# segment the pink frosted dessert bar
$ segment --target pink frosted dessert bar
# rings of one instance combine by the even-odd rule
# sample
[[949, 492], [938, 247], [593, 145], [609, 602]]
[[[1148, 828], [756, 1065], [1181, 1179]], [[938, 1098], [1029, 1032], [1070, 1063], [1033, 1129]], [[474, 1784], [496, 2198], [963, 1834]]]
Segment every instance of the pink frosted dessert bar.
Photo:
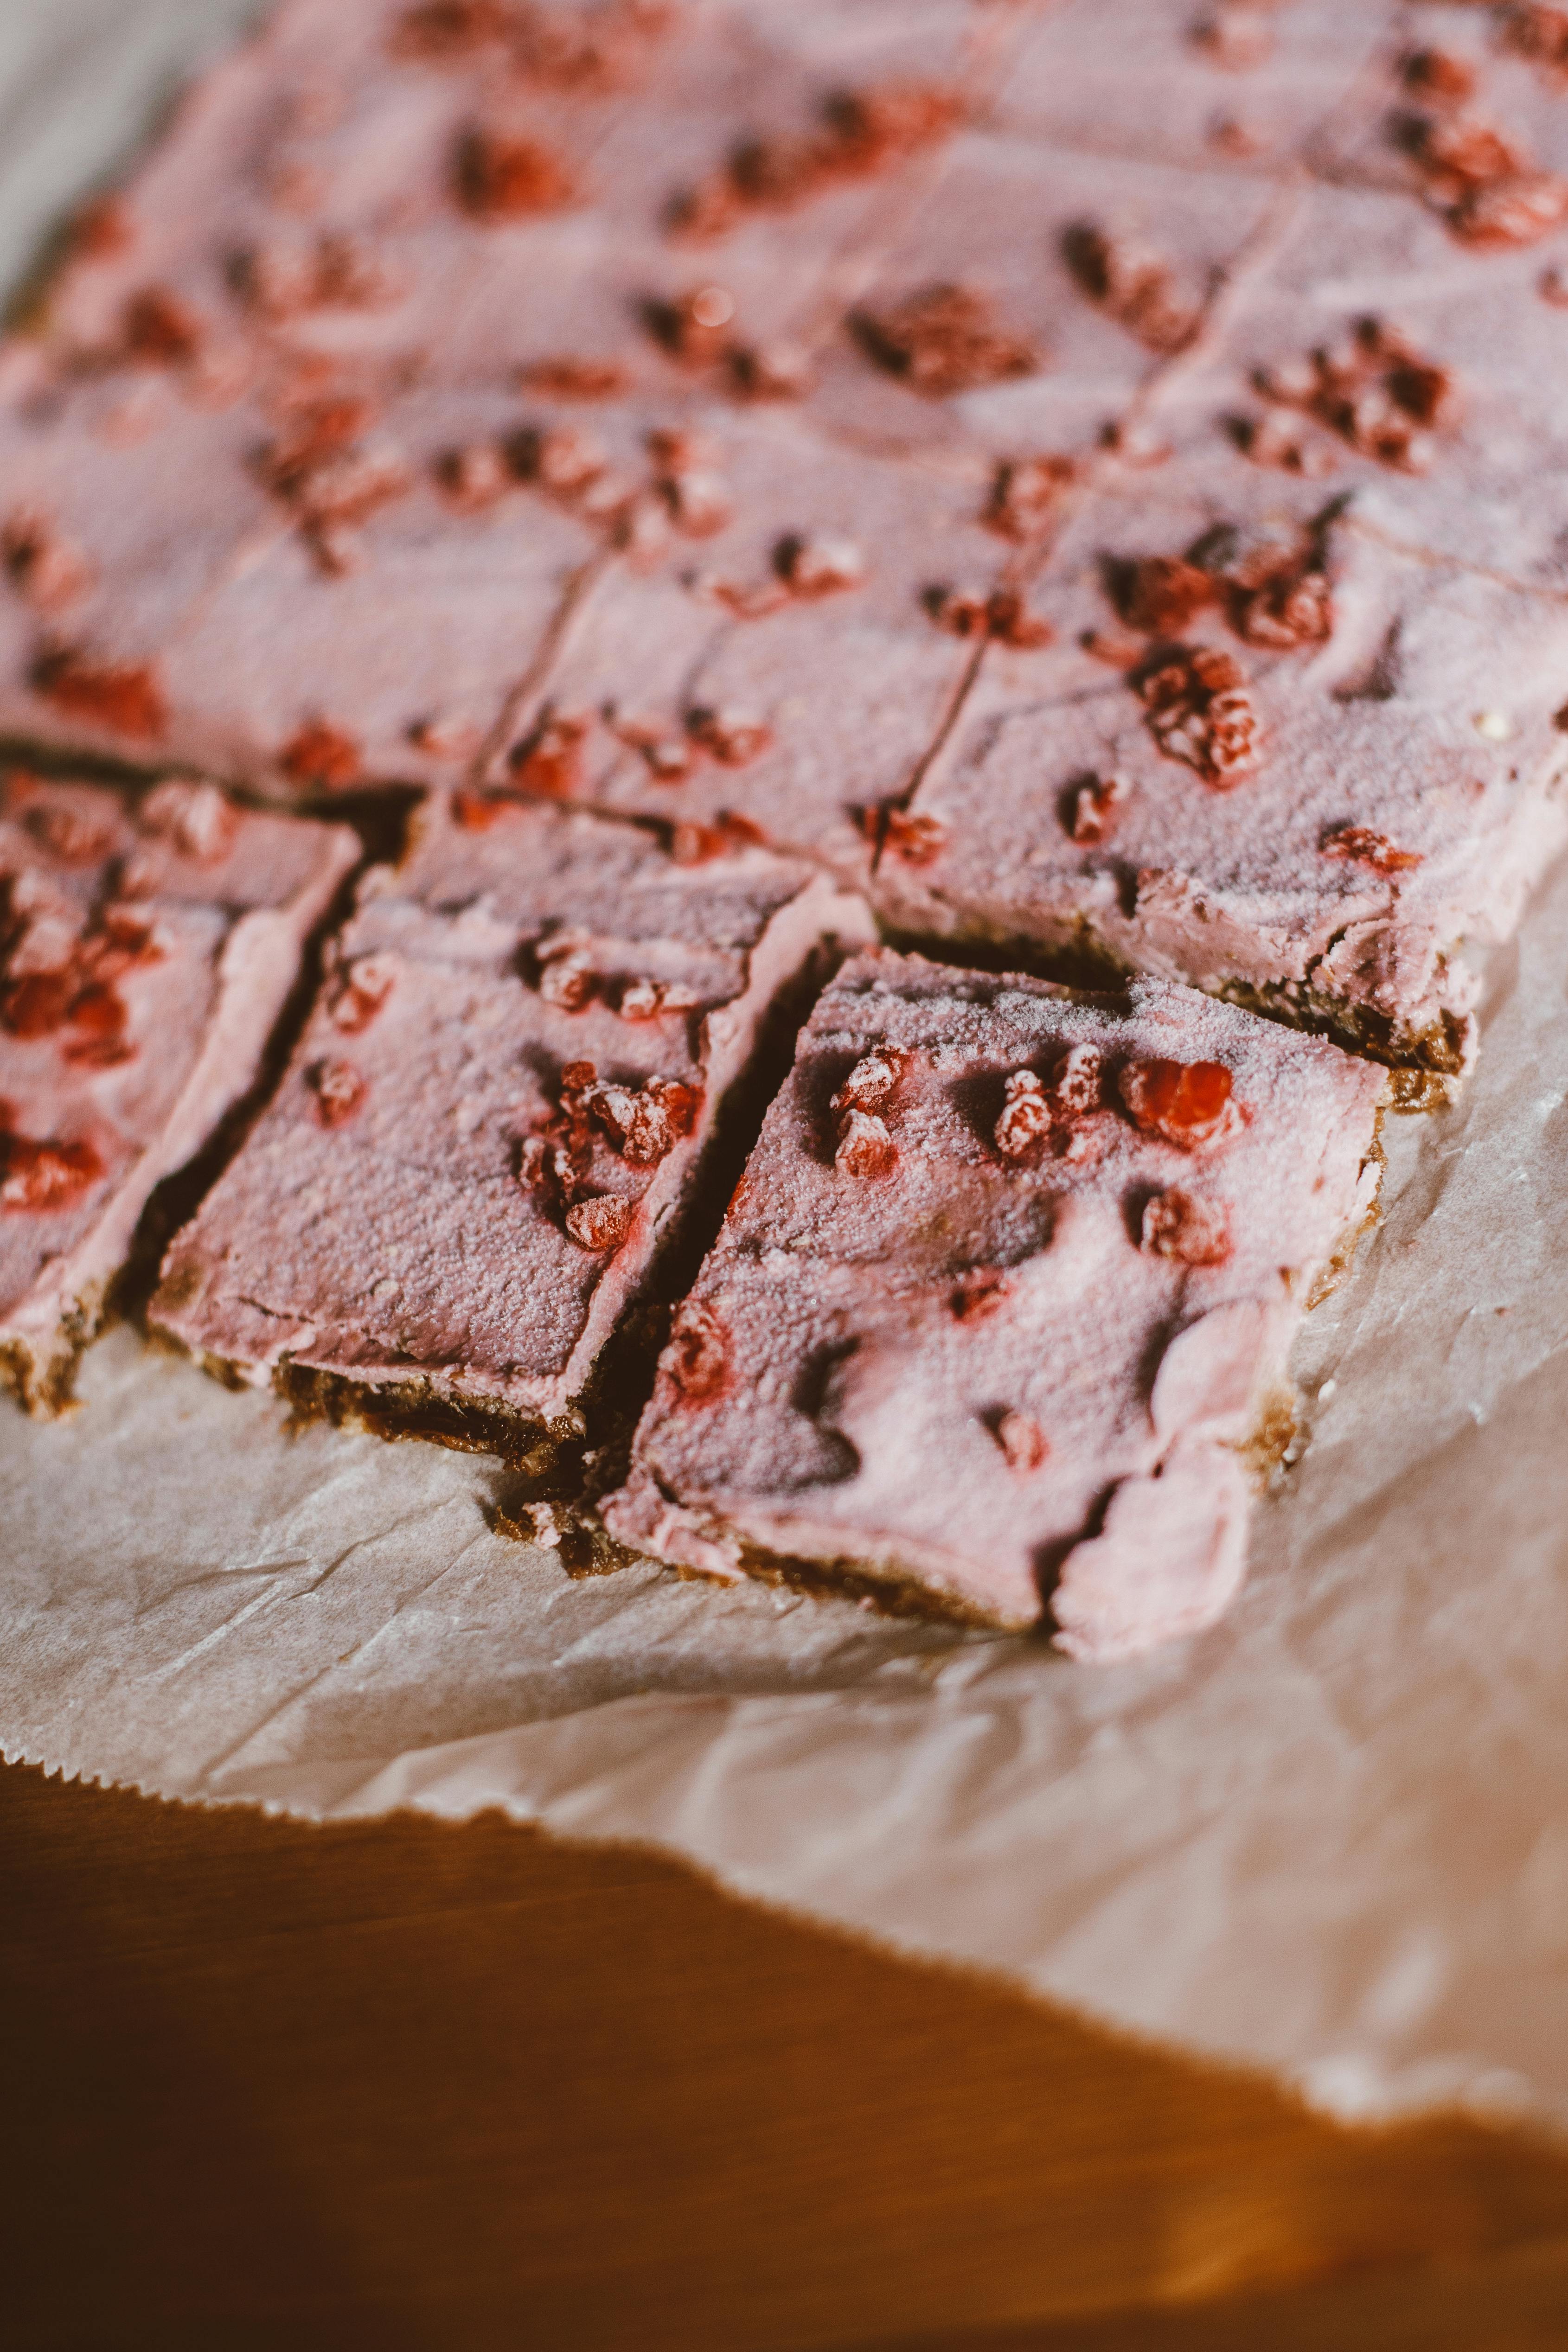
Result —
[[1059, 1644], [1083, 1659], [1112, 1660], [1212, 1622], [1242, 1578], [1248, 1506], [1247, 1443], [1286, 1410], [1285, 1356], [1303, 1312], [1373, 1210], [1383, 1072], [1331, 1045], [1159, 980], [1138, 980], [1122, 998], [1082, 996], [1038, 980], [959, 971], [880, 950], [847, 963], [817, 1003], [701, 1276], [680, 1311], [636, 1439], [630, 1481], [603, 1508], [617, 1538], [688, 1570], [721, 1578], [781, 1570], [905, 1588], [931, 1605], [1010, 1627], [1053, 1622]]
[[1108, 488], [1082, 507], [1060, 538], [1034, 593], [1056, 643], [1028, 661], [991, 647], [947, 742], [913, 796], [906, 835], [885, 849], [874, 884], [880, 912], [902, 934], [984, 940], [1014, 957], [1093, 959], [1166, 975], [1300, 1023], [1414, 1072], [1408, 1087], [1436, 1088], [1469, 1066], [1478, 977], [1460, 948], [1505, 937], [1568, 831], [1562, 706], [1568, 685], [1568, 608], [1560, 598], [1390, 546], [1333, 483], [1259, 484], [1235, 462], [1214, 467], [1174, 459], [1133, 493]]
[[540, 807], [470, 810], [437, 796], [424, 806], [404, 861], [368, 874], [353, 916], [331, 947], [323, 992], [275, 1100], [166, 1258], [153, 1324], [211, 1363], [316, 1405], [547, 1462], [584, 1433], [580, 1403], [599, 1357], [679, 1223], [731, 1089], [745, 1072], [770, 1010], [833, 939], [865, 940], [865, 908], [812, 870], [749, 846], [682, 866], [644, 829]]
[[272, 1033], [300, 972], [305, 945], [359, 852], [348, 829], [233, 808], [212, 785], [169, 781], [138, 800], [102, 787], [10, 774], [0, 801], [0, 1376], [33, 1411], [58, 1411], [68, 1402], [76, 1359], [98, 1329], [154, 1188], [198, 1157], [260, 1077]]

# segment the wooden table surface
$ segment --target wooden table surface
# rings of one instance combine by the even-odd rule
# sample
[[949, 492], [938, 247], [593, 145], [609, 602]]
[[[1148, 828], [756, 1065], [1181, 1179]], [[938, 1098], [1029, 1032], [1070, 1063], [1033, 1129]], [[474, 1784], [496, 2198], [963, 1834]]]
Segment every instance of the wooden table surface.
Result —
[[23, 2349], [453, 2352], [495, 2347], [625, 2352], [1242, 2352], [1568, 2347], [1568, 2152], [1454, 2119], [1371, 2136], [1331, 2128], [1261, 2084], [1127, 2045], [980, 1979], [905, 1962], [731, 1900], [673, 1864], [632, 1849], [563, 1847], [490, 1816], [458, 1829], [409, 1818], [318, 1830], [241, 1811], [201, 1812], [0, 1769], [1, 2340]]

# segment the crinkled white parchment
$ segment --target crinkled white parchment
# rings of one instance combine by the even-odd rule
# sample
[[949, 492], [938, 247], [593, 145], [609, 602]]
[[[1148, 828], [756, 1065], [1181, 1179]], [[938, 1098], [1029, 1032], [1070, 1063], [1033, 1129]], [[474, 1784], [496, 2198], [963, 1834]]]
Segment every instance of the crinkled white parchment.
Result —
[[[1031, 1643], [888, 1624], [852, 1606], [679, 1584], [650, 1568], [583, 1583], [489, 1531], [496, 1465], [316, 1429], [290, 1439], [270, 1399], [234, 1396], [120, 1331], [89, 1358], [79, 1415], [47, 1427], [0, 1408], [0, 1745], [7, 1756], [187, 1799], [257, 1801], [314, 1816], [416, 1808], [454, 1818], [493, 1804], [575, 1835], [657, 1840], [742, 1889], [904, 1946], [995, 1968], [1115, 2024], [1279, 2072], [1341, 2113], [1373, 2114], [1447, 2098], [1568, 2121], [1568, 869], [1490, 970], [1482, 1065], [1458, 1110], [1393, 1126], [1387, 1220], [1344, 1291], [1314, 1317], [1297, 1360], [1312, 1443], [1282, 1492], [1258, 1512], [1248, 1588], [1226, 1625], [1137, 1666], [1085, 1670]], [[0, 16], [0, 265], [16, 272], [47, 218], [135, 132], [173, 69], [249, 10], [232, 0], [11, 0]]]

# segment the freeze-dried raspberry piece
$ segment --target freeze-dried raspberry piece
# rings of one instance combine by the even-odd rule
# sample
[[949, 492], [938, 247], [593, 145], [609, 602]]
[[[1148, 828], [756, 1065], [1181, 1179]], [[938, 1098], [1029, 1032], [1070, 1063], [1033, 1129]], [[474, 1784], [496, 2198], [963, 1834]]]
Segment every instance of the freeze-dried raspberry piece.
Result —
[[671, 1385], [688, 1403], [703, 1403], [721, 1394], [730, 1383], [731, 1343], [728, 1328], [715, 1308], [706, 1302], [691, 1302], [683, 1307], [674, 1321], [668, 1343], [660, 1359], [660, 1369]]
[[[1401, 332], [1371, 315], [1359, 320], [1350, 334], [1332, 346], [1319, 348], [1300, 361], [1258, 372], [1258, 388], [1271, 401], [1306, 411], [1359, 451], [1404, 471], [1421, 472], [1432, 462], [1432, 431], [1450, 422], [1458, 402], [1452, 373], [1421, 354]], [[1259, 446], [1260, 427], [1250, 427], [1245, 435], [1250, 454], [1262, 462], [1284, 462]]]
[[1118, 583], [1120, 610], [1128, 625], [1144, 634], [1179, 635], [1196, 614], [1216, 601], [1220, 585], [1211, 572], [1182, 558], [1153, 556], [1124, 565]]
[[1228, 1209], [1224, 1202], [1195, 1197], [1174, 1187], [1152, 1196], [1143, 1209], [1140, 1228], [1142, 1245], [1148, 1252], [1190, 1266], [1212, 1266], [1226, 1263], [1232, 1253]]
[[861, 171], [876, 170], [950, 136], [964, 117], [963, 95], [950, 87], [931, 83], [900, 82], [842, 92], [829, 100], [826, 112], [838, 143], [842, 168]]
[[1255, 585], [1237, 587], [1232, 595], [1232, 618], [1238, 634], [1247, 642], [1277, 651], [1326, 642], [1331, 634], [1333, 613], [1330, 583], [1321, 572], [1310, 569], [1293, 572], [1286, 569]]
[[1029, 612], [1019, 591], [1002, 586], [986, 593], [942, 588], [931, 591], [926, 600], [933, 619], [945, 632], [963, 637], [986, 637], [1017, 650], [1033, 650], [1053, 643], [1055, 634], [1047, 621]]
[[653, 1020], [668, 1013], [695, 1010], [700, 1001], [696, 992], [683, 983], [658, 982], [649, 979], [634, 979], [626, 982], [621, 989], [616, 1008], [622, 1019], [636, 1023]]
[[580, 1246], [589, 1252], [614, 1252], [623, 1245], [630, 1230], [634, 1212], [630, 1203], [614, 1195], [600, 1195], [579, 1201], [566, 1209], [563, 1222], [567, 1234]]
[[353, 397], [322, 401], [310, 406], [256, 459], [254, 469], [264, 488], [290, 512], [322, 571], [331, 576], [352, 568], [352, 546], [343, 534], [410, 490], [416, 476], [399, 450], [388, 442], [361, 439], [373, 417], [369, 404]]
[[939, 857], [946, 844], [946, 828], [941, 820], [930, 814], [913, 814], [901, 808], [886, 806], [865, 811], [860, 818], [863, 831], [879, 852], [894, 856], [906, 864], [918, 867], [931, 864]]
[[1049, 1447], [1045, 1433], [1031, 1416], [1014, 1410], [1007, 1410], [997, 1414], [991, 1424], [992, 1433], [1010, 1469], [1022, 1475], [1039, 1469], [1047, 1457]]
[[104, 1173], [103, 1161], [90, 1142], [40, 1141], [14, 1134], [0, 1134], [0, 1210], [12, 1213], [46, 1213], [59, 1212], [73, 1206]]
[[1320, 845], [1322, 855], [1336, 860], [1363, 864], [1383, 875], [1392, 875], [1411, 869], [1422, 863], [1422, 853], [1399, 849], [1388, 837], [1371, 828], [1347, 824], [1331, 831]]
[[1130, 1115], [1141, 1131], [1187, 1150], [1224, 1142], [1239, 1131], [1243, 1117], [1233, 1098], [1233, 1076], [1227, 1065], [1206, 1061], [1185, 1064], [1162, 1058], [1139, 1058], [1129, 1063], [1120, 1074], [1120, 1092]]
[[172, 779], [155, 787], [137, 806], [134, 816], [141, 830], [168, 842], [181, 853], [203, 864], [216, 864], [229, 853], [239, 821], [237, 810], [216, 785]]
[[1028, 338], [1005, 332], [996, 323], [990, 299], [971, 288], [947, 283], [923, 288], [884, 310], [858, 312], [853, 322], [864, 348], [878, 363], [926, 396], [937, 398], [1037, 373], [1043, 362], [1039, 350]]
[[59, 611], [80, 596], [92, 583], [94, 573], [88, 561], [47, 516], [31, 508], [16, 510], [6, 521], [0, 541], [6, 571], [15, 589], [34, 610], [47, 614]]
[[672, 1131], [677, 1137], [686, 1138], [694, 1132], [703, 1099], [702, 1090], [683, 1081], [653, 1076], [645, 1082], [645, 1092], [660, 1106]]
[[1068, 230], [1063, 244], [1066, 259], [1083, 290], [1149, 349], [1167, 356], [1182, 349], [1195, 332], [1201, 315], [1200, 308], [1179, 298], [1172, 268], [1158, 253], [1131, 237], [1110, 232], [1092, 223], [1079, 223]]
[[1236, 440], [1253, 462], [1309, 478], [1318, 478], [1333, 470], [1337, 462], [1331, 449], [1304, 432], [1297, 419], [1281, 407], [1272, 407], [1259, 417], [1237, 419], [1234, 428]]
[[360, 746], [351, 735], [319, 718], [304, 724], [284, 747], [278, 759], [282, 772], [304, 790], [332, 791], [346, 790], [360, 781], [363, 770]]
[[563, 400], [598, 401], [616, 397], [629, 389], [629, 375], [623, 363], [611, 360], [560, 352], [521, 366], [517, 375], [520, 385], [542, 396]]
[[83, 259], [100, 260], [128, 252], [136, 242], [137, 231], [135, 220], [124, 197], [115, 192], [89, 199], [76, 209], [68, 225], [70, 251]]
[[1461, 104], [1474, 93], [1477, 77], [1472, 64], [1453, 53], [1430, 47], [1415, 51], [1405, 58], [1402, 71], [1403, 87], [1410, 95], [1426, 104], [1442, 107]]
[[540, 967], [538, 992], [543, 1001], [556, 1008], [574, 1013], [583, 1011], [600, 992], [600, 977], [594, 968], [590, 951], [568, 936], [541, 942], [534, 953]]
[[675, 864], [687, 866], [701, 865], [748, 847], [763, 845], [766, 838], [762, 828], [750, 819], [737, 813], [721, 810], [711, 825], [687, 822], [675, 825], [670, 832], [670, 855]]
[[903, 1071], [905, 1056], [896, 1049], [878, 1045], [855, 1064], [839, 1089], [832, 1097], [830, 1107], [835, 1116], [843, 1117], [855, 1110], [880, 1112], [890, 1100]]
[[437, 463], [437, 481], [447, 499], [462, 511], [478, 512], [498, 502], [514, 485], [515, 474], [500, 450], [491, 443], [476, 443], [447, 451]]
[[735, 392], [743, 398], [756, 401], [801, 399], [808, 396], [816, 380], [809, 354], [798, 346], [788, 342], [772, 341], [765, 343], [735, 345], [728, 355]]
[[1210, 63], [1227, 71], [1246, 71], [1266, 62], [1273, 47], [1273, 30], [1262, 10], [1253, 6], [1229, 5], [1198, 19], [1190, 28], [1190, 40]]
[[143, 365], [177, 368], [195, 359], [205, 336], [202, 323], [189, 306], [169, 289], [154, 286], [140, 289], [128, 299], [122, 319], [123, 346], [128, 357]]
[[332, 1129], [350, 1120], [364, 1100], [368, 1089], [362, 1075], [353, 1064], [345, 1060], [324, 1060], [311, 1066], [307, 1077], [316, 1100], [317, 1115], [322, 1125]]
[[1517, 0], [1504, 12], [1500, 30], [1502, 45], [1555, 76], [1568, 76], [1568, 9], [1542, 4], [1542, 0]]
[[454, 173], [454, 190], [462, 207], [477, 221], [489, 225], [559, 211], [577, 201], [579, 193], [574, 173], [563, 161], [536, 139], [508, 135], [497, 130], [477, 127], [465, 134], [459, 144]]
[[156, 742], [166, 731], [167, 709], [158, 676], [152, 664], [121, 664], [98, 661], [82, 651], [63, 649], [42, 656], [33, 673], [33, 690], [68, 716], [96, 724], [132, 739]]
[[74, 995], [68, 1013], [71, 1034], [63, 1046], [64, 1059], [78, 1066], [110, 1068], [134, 1058], [135, 1048], [127, 1042], [128, 1009], [112, 985], [91, 982]]
[[998, 1151], [1007, 1159], [1023, 1161], [1037, 1158], [1050, 1136], [1052, 1114], [1041, 1079], [1035, 1071], [1026, 1068], [1010, 1074], [1005, 1083], [1005, 1106], [994, 1127], [994, 1141]]
[[1449, 211], [1448, 225], [1453, 234], [1464, 243], [1479, 250], [1502, 250], [1536, 242], [1568, 220], [1568, 179], [1554, 173], [1533, 170], [1471, 190]]
[[529, 793], [550, 798], [566, 798], [578, 789], [584, 778], [584, 744], [593, 722], [584, 715], [546, 712], [530, 735], [510, 753], [509, 767], [517, 784]]
[[1069, 1046], [1055, 1074], [1049, 1096], [1051, 1112], [1059, 1122], [1070, 1124], [1090, 1116], [1101, 1107], [1103, 1073], [1101, 1054], [1097, 1046], [1086, 1042]]
[[27, 831], [56, 858], [68, 865], [88, 865], [106, 855], [113, 839], [112, 830], [105, 822], [95, 822], [74, 809], [56, 804], [35, 808], [27, 814]]
[[578, 426], [562, 425], [549, 428], [527, 427], [513, 439], [509, 455], [516, 476], [555, 496], [567, 499], [575, 499], [605, 473], [609, 459], [599, 441]]
[[710, 467], [672, 470], [658, 485], [676, 529], [688, 537], [710, 537], [723, 530], [732, 519], [733, 506], [728, 485], [722, 474]]
[[841, 1120], [834, 1164], [840, 1173], [857, 1178], [880, 1177], [891, 1172], [897, 1162], [897, 1150], [884, 1120], [873, 1113], [851, 1108]]
[[320, 309], [376, 310], [399, 300], [406, 283], [369, 241], [344, 232], [328, 232], [310, 244], [276, 240], [250, 248], [235, 258], [230, 277], [240, 300], [269, 320], [283, 321]]
[[1002, 1307], [1007, 1294], [1007, 1276], [1003, 1269], [987, 1266], [967, 1268], [958, 1278], [949, 1295], [949, 1309], [956, 1320], [966, 1323], [979, 1323], [987, 1320]]
[[1073, 461], [1060, 456], [1039, 456], [1003, 461], [997, 467], [984, 520], [993, 529], [1011, 539], [1024, 541], [1033, 538], [1055, 520], [1065, 492], [1075, 476]]
[[772, 730], [763, 720], [737, 710], [700, 708], [689, 712], [686, 722], [687, 731], [691, 740], [721, 765], [737, 767], [751, 763], [772, 745]]
[[585, 1104], [620, 1157], [632, 1166], [654, 1167], [674, 1149], [675, 1133], [661, 1094], [651, 1084], [639, 1090], [613, 1085], [595, 1085], [584, 1097]]
[[1125, 796], [1124, 780], [1113, 775], [1103, 778], [1089, 778], [1077, 788], [1072, 799], [1070, 830], [1072, 839], [1081, 845], [1095, 845], [1105, 840], [1112, 831], [1118, 810]]
[[669, 299], [650, 300], [644, 307], [645, 322], [656, 339], [672, 357], [691, 367], [707, 367], [725, 359], [732, 348], [731, 330], [737, 314], [734, 298], [723, 285], [708, 281]]
[[1239, 664], [1228, 654], [1203, 648], [1183, 652], [1178, 658], [1144, 675], [1138, 687], [1148, 711], [1148, 725], [1163, 751], [1192, 767], [1215, 790], [1230, 790], [1256, 769], [1261, 756], [1259, 723]]
[[866, 580], [867, 563], [859, 548], [850, 540], [834, 536], [791, 536], [781, 541], [773, 558], [775, 570], [795, 597], [816, 598], [857, 588]]
[[360, 1034], [367, 1028], [387, 1001], [395, 983], [397, 970], [392, 956], [369, 954], [355, 958], [344, 971], [331, 997], [329, 1008], [334, 1025], [346, 1034]]
[[61, 971], [28, 972], [8, 981], [0, 992], [0, 1024], [10, 1035], [30, 1039], [53, 1034], [65, 1025], [76, 985], [74, 971], [68, 967]]

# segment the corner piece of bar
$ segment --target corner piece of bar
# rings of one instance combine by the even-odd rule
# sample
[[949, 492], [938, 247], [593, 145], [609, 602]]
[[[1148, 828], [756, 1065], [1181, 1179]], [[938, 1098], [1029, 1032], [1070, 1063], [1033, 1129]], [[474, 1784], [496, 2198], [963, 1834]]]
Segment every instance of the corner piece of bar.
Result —
[[657, 1255], [689, 1203], [727, 1095], [749, 1066], [770, 1009], [837, 942], [858, 948], [870, 931], [865, 907], [806, 867], [752, 847], [683, 866], [644, 828], [550, 806], [431, 797], [401, 865], [373, 869], [328, 957], [323, 990], [275, 1101], [166, 1259], [153, 1325], [228, 1373], [383, 1431], [481, 1448], [554, 1475], [584, 1437], [583, 1397], [610, 1335], [642, 1297]]
[[1123, 997], [1078, 994], [1038, 979], [984, 974], [880, 950], [851, 961], [818, 1002], [711, 1253], [677, 1321], [636, 1441], [628, 1483], [602, 1507], [616, 1538], [689, 1570], [727, 1579], [747, 1572], [881, 1583], [939, 1612], [1019, 1629], [1053, 1619], [1057, 1643], [1082, 1660], [1115, 1660], [1213, 1622], [1242, 1581], [1248, 1507], [1247, 1445], [1277, 1408], [1288, 1349], [1315, 1284], [1374, 1208], [1383, 1072], [1335, 1047], [1162, 980], [1138, 980]]
[[1173, 465], [1157, 495], [1100, 495], [1072, 520], [1037, 592], [1056, 645], [1028, 664], [997, 652], [912, 803], [935, 847], [919, 866], [884, 856], [875, 887], [879, 913], [900, 936], [983, 940], [1010, 960], [1069, 971], [1068, 957], [1159, 973], [1282, 1017], [1414, 1074], [1428, 1094], [1463, 1076], [1473, 1061], [1479, 974], [1461, 951], [1507, 938], [1568, 831], [1563, 791], [1568, 751], [1558, 713], [1568, 676], [1568, 614], [1561, 601], [1395, 550], [1358, 525], [1356, 502], [1310, 482], [1285, 498], [1198, 461]]
[[353, 833], [288, 816], [238, 811], [211, 784], [171, 780], [139, 796], [105, 787], [12, 772], [0, 797], [0, 1376], [34, 1412], [58, 1412], [68, 1402], [76, 1359], [99, 1328], [154, 1188], [199, 1155], [257, 1082], [310, 936], [360, 853]]

